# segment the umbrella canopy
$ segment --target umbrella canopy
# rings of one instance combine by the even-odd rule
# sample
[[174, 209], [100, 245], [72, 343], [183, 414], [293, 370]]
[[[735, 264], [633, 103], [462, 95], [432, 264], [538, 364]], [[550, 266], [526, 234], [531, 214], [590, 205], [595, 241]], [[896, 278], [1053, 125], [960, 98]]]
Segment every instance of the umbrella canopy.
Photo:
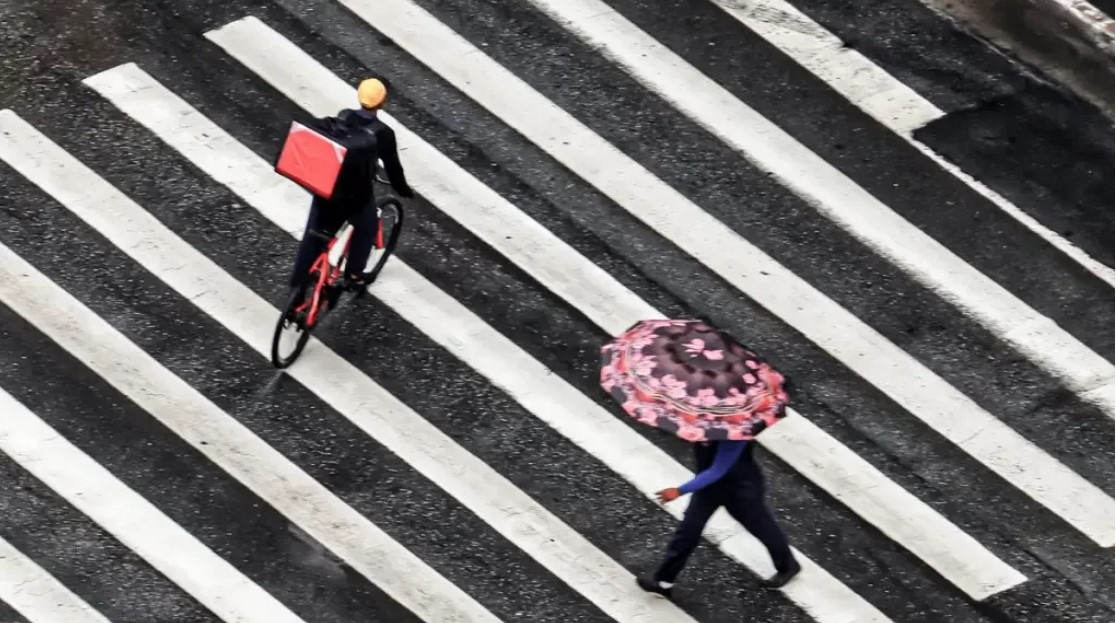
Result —
[[602, 348], [601, 386], [621, 404], [630, 416], [645, 424], [659, 428], [692, 442], [735, 440], [750, 440], [784, 416], [788, 400], [784, 377], [767, 363], [725, 333], [703, 322], [694, 320], [646, 320], [638, 323]]

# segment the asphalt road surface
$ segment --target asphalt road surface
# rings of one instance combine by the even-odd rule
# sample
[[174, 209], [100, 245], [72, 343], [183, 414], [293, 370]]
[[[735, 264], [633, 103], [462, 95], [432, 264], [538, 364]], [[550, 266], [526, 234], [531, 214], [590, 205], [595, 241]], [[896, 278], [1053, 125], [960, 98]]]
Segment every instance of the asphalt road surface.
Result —
[[[3, 0], [0, 16], [0, 622], [228, 623], [428, 621], [792, 623], [1099, 622], [1113, 619], [1113, 131], [1103, 118], [909, 0], [750, 0], [272, 0]], [[716, 520], [676, 588], [674, 603], [639, 592], [632, 576], [653, 570], [686, 500], [661, 507], [652, 494], [690, 476], [687, 443], [632, 424], [598, 386], [599, 346], [639, 318], [705, 316], [761, 353], [795, 381], [794, 413], [758, 438], [772, 506], [807, 569], [781, 592], [758, 588], [771, 569], [763, 549], [729, 520]], [[273, 370], [266, 355], [309, 197], [270, 169], [289, 121], [353, 106], [355, 83], [373, 73], [393, 81], [387, 112], [414, 188], [400, 249], [367, 297], [332, 313], [288, 373]]]

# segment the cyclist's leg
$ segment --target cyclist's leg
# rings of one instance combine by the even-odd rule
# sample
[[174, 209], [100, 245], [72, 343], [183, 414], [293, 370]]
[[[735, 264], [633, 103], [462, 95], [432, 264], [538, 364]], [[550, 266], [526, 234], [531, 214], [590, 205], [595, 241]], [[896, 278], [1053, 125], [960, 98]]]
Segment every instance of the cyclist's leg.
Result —
[[369, 200], [366, 204], [349, 215], [349, 222], [353, 227], [353, 231], [349, 249], [346, 272], [347, 281], [359, 282], [375, 242], [378, 223], [378, 214], [374, 200]]
[[324, 251], [327, 242], [309, 234], [312, 229], [330, 236], [334, 235], [344, 222], [344, 214], [342, 210], [326, 201], [315, 197], [312, 202], [305, 230], [297, 251], [294, 268], [290, 278], [289, 285], [292, 289], [298, 286], [315, 260]]

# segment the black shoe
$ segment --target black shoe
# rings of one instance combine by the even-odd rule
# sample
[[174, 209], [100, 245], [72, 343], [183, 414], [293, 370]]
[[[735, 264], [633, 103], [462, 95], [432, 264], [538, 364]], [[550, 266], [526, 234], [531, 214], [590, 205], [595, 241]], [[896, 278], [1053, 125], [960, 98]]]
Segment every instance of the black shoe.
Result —
[[791, 581], [801, 570], [801, 566], [797, 561], [792, 559], [791, 564], [786, 570], [778, 572], [774, 577], [760, 581], [764, 588], [776, 589], [781, 588]]
[[661, 595], [669, 599], [671, 596], [672, 588], [664, 588], [660, 586], [658, 581], [649, 577], [638, 577], [636, 581], [638, 586], [644, 591]]
[[362, 276], [350, 275], [346, 275], [343, 280], [343, 288], [348, 292], [356, 294], [360, 294], [367, 286], [367, 285]]

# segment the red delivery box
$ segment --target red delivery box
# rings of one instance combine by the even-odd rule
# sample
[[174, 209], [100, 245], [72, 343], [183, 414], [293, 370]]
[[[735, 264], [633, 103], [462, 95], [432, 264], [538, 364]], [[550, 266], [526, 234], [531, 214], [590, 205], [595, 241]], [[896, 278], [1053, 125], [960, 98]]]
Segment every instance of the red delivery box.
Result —
[[276, 172], [288, 178], [314, 194], [324, 199], [331, 199], [347, 152], [347, 148], [313, 129], [293, 121], [275, 167]]

